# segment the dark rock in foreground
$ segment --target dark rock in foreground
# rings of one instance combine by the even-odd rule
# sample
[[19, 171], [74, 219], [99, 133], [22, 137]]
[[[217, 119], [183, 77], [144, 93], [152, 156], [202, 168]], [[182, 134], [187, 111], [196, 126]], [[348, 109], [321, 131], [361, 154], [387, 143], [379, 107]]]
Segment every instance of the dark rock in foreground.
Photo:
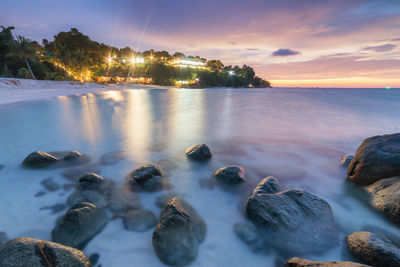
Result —
[[357, 263], [344, 261], [331, 261], [319, 262], [315, 262], [300, 258], [296, 257], [292, 258], [286, 262], [286, 267], [367, 267], [370, 265], [365, 265]]
[[191, 263], [197, 256], [199, 244], [203, 242], [206, 234], [206, 225], [202, 219], [190, 205], [181, 199], [174, 198], [164, 207], [158, 224], [153, 234], [153, 246], [157, 255], [161, 261], [168, 265], [182, 266]]
[[345, 167], [347, 168], [349, 165], [351, 161], [354, 157], [354, 156], [347, 154], [345, 155], [341, 158], [341, 164]]
[[215, 171], [214, 175], [218, 181], [222, 182], [222, 183], [230, 185], [234, 185], [239, 184], [245, 182], [245, 170], [243, 167], [239, 166], [231, 166], [227, 167], [221, 168], [216, 171]]
[[400, 177], [393, 177], [391, 178], [383, 179], [376, 182], [371, 185], [365, 187], [370, 197], [370, 203], [374, 208], [383, 213], [389, 217], [394, 221], [400, 225]]
[[52, 232], [52, 240], [55, 242], [81, 249], [96, 235], [104, 228], [108, 221], [108, 218], [105, 212], [101, 209], [90, 203], [83, 202], [76, 205], [67, 211], [65, 215], [58, 220], [55, 227]]
[[49, 165], [52, 163], [59, 161], [60, 160], [56, 157], [48, 153], [40, 151], [34, 151], [25, 158], [23, 162], [23, 165], [28, 166], [26, 167], [39, 168], [44, 167]]
[[365, 264], [369, 264], [373, 266], [382, 266], [389, 267], [400, 266], [400, 250], [394, 243], [382, 236], [373, 233], [367, 232], [356, 232], [347, 236], [347, 244], [349, 249], [353, 255]]
[[123, 218], [123, 224], [125, 229], [129, 231], [140, 232], [144, 232], [156, 226], [157, 222], [157, 219], [153, 212], [143, 209], [134, 209], [136, 210], [131, 210], [126, 213]]
[[348, 167], [347, 174], [351, 180], [360, 185], [369, 185], [381, 179], [397, 176], [400, 176], [400, 133], [394, 134], [380, 136], [376, 136], [365, 139], [358, 148], [354, 157]]
[[10, 241], [0, 250], [0, 266], [5, 267], [25, 267], [29, 266], [36, 267], [65, 267], [69, 266], [80, 267], [90, 267], [91, 265], [88, 259], [82, 251], [56, 243], [47, 241], [28, 238], [18, 238]]
[[265, 243], [291, 255], [323, 252], [334, 246], [338, 243], [337, 229], [331, 209], [328, 203], [324, 200], [304, 190], [294, 189], [276, 193], [267, 193], [273, 192], [279, 189], [276, 179], [272, 177], [267, 177], [260, 182], [254, 190], [252, 195], [248, 198], [246, 207], [247, 215], [255, 224], [259, 232]]
[[210, 158], [211, 158], [212, 155], [209, 148], [206, 144], [199, 144], [197, 145], [193, 145], [189, 147], [185, 150], [185, 154], [190, 158], [194, 160], [206, 160]]
[[166, 205], [174, 198], [180, 198], [181, 196], [181, 195], [175, 192], [168, 192], [164, 194], [157, 197], [155, 203], [157, 207], [162, 208]]
[[133, 190], [139, 190], [141, 189], [145, 191], [152, 192], [161, 190], [164, 186], [163, 175], [162, 171], [160, 167], [154, 164], [145, 164], [128, 174], [128, 180], [129, 184]]

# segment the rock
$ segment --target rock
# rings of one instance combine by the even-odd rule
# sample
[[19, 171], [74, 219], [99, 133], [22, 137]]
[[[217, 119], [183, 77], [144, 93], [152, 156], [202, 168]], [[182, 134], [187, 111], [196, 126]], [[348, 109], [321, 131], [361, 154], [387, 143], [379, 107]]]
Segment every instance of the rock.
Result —
[[217, 170], [214, 174], [217, 180], [225, 184], [232, 185], [240, 184], [241, 183], [245, 182], [245, 170], [243, 167], [239, 166], [228, 166], [230, 167], [225, 167]]
[[131, 191], [124, 188], [120, 188], [113, 190], [109, 204], [109, 209], [116, 214], [121, 214], [125, 213], [130, 210], [136, 209], [140, 209], [142, 205], [141, 204], [139, 197], [136, 193]]
[[38, 197], [40, 197], [45, 195], [47, 193], [43, 191], [39, 191], [33, 196]]
[[380, 136], [376, 136], [365, 139], [358, 148], [354, 157], [351, 161], [348, 167], [347, 173], [350, 179], [357, 184], [362, 185], [369, 185], [381, 179], [388, 178], [396, 176], [400, 176], [400, 133], [394, 134]]
[[194, 160], [206, 160], [212, 157], [209, 147], [205, 144], [199, 144], [197, 145], [193, 145], [189, 147], [185, 150], [185, 154], [190, 158]]
[[129, 231], [140, 232], [144, 232], [156, 226], [157, 222], [157, 219], [153, 212], [143, 209], [134, 209], [136, 210], [131, 210], [126, 213], [123, 218], [123, 224], [125, 229]]
[[67, 202], [68, 206], [73, 206], [81, 202], [86, 202], [91, 203], [98, 207], [99, 208], [103, 208], [107, 206], [107, 201], [103, 195], [93, 190], [85, 190], [83, 191], [77, 191], [72, 194], [68, 197]]
[[52, 232], [52, 241], [76, 248], [83, 249], [86, 244], [105, 227], [108, 221], [108, 218], [105, 212], [91, 203], [83, 202], [74, 206], [66, 212], [65, 216], [61, 217], [57, 222], [55, 227]]
[[142, 189], [145, 191], [152, 192], [162, 190], [164, 185], [162, 171], [160, 167], [154, 164], [146, 164], [131, 172], [128, 176], [128, 181], [131, 188], [135, 190]]
[[[292, 189], [272, 194], [263, 193], [271, 188], [267, 185], [275, 185], [276, 179], [269, 177], [262, 180], [254, 190], [252, 195], [248, 198], [246, 207], [247, 215], [254, 223], [263, 238], [265, 243], [291, 255], [323, 252], [334, 246], [338, 243], [337, 228], [330, 206], [326, 201], [304, 190]], [[277, 190], [274, 186], [272, 191]]]
[[234, 231], [239, 238], [249, 246], [252, 250], [257, 251], [261, 249], [262, 249], [264, 243], [262, 238], [261, 238], [260, 234], [256, 228], [252, 224], [244, 223], [235, 223], [234, 226]]
[[81, 167], [71, 168], [63, 172], [62, 171], [62, 176], [67, 179], [74, 182], [78, 181], [79, 178], [88, 173], [93, 173], [100, 174], [101, 172], [101, 170], [95, 165], [87, 165]]
[[48, 153], [40, 151], [34, 151], [25, 158], [23, 162], [23, 165], [33, 168], [39, 168], [47, 166], [58, 161], [59, 161], [59, 159]]
[[113, 165], [125, 159], [126, 157], [125, 153], [119, 152], [109, 152], [111, 153], [107, 153], [101, 156], [100, 160], [100, 164], [103, 165]]
[[52, 178], [47, 178], [45, 179], [40, 183], [47, 189], [47, 190], [53, 192], [58, 190], [62, 187], [60, 185], [55, 182], [54, 182]]
[[400, 249], [396, 246], [389, 240], [382, 236], [368, 232], [355, 232], [347, 236], [347, 244], [349, 249], [353, 255], [365, 264], [369, 264], [373, 266], [383, 266], [387, 267], [396, 266], [400, 266]]
[[0, 266], [5, 267], [24, 267], [28, 266], [37, 267], [65, 267], [69, 266], [80, 267], [90, 267], [91, 265], [88, 259], [82, 251], [66, 246], [52, 242], [42, 240], [27, 238], [19, 238], [9, 241], [0, 251]]
[[357, 263], [345, 261], [334, 261], [316, 262], [296, 257], [292, 258], [286, 262], [286, 267], [369, 267], [369, 265], [365, 265]]
[[5, 165], [0, 164], [0, 171], [5, 168]]
[[355, 156], [347, 154], [345, 155], [341, 158], [341, 163], [344, 167], [348, 167], [348, 165], [349, 165], [351, 161], [354, 157]]
[[261, 194], [265, 193], [269, 194], [273, 194], [279, 191], [280, 189], [280, 185], [278, 181], [275, 177], [271, 176], [270, 176], [261, 180], [256, 187], [253, 192], [253, 195], [257, 194]]
[[63, 160], [70, 161], [78, 159], [84, 157], [84, 156], [81, 152], [73, 150], [73, 151], [68, 152], [63, 158]]
[[6, 233], [4, 232], [0, 232], [0, 246], [8, 241], [9, 239]]
[[170, 192], [166, 193], [157, 197], [155, 203], [157, 207], [162, 208], [167, 204], [174, 198], [180, 197], [181, 196], [177, 193], [173, 192]]
[[203, 220], [191, 206], [183, 200], [174, 197], [164, 208], [159, 221], [153, 234], [153, 246], [157, 255], [164, 264], [171, 265], [177, 265], [179, 266], [186, 265], [193, 261], [197, 256], [199, 244], [203, 242], [206, 234], [206, 226]]
[[100, 257], [101, 256], [97, 253], [94, 253], [89, 256], [89, 260], [92, 266], [95, 266], [97, 264]]
[[370, 203], [374, 208], [388, 216], [394, 221], [400, 225], [400, 177], [393, 177], [391, 178], [383, 179], [376, 182], [371, 185], [364, 187], [368, 193], [370, 197]]
[[93, 173], [88, 173], [79, 178], [78, 183], [79, 181], [78, 188], [80, 190], [98, 190], [100, 186], [104, 181], [104, 178], [97, 174]]

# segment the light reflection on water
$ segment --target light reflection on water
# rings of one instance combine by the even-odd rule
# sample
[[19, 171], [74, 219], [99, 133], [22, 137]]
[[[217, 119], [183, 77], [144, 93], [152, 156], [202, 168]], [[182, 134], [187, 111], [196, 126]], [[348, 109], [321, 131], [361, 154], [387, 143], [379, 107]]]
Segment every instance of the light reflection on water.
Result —
[[[399, 234], [397, 229], [349, 195], [344, 184], [345, 170], [338, 164], [343, 154], [353, 152], [364, 138], [379, 134], [400, 132], [400, 92], [395, 90], [387, 91], [375, 89], [324, 89], [283, 89], [251, 90], [247, 89], [195, 90], [172, 89], [168, 90], [142, 90], [116, 91], [51, 99], [0, 108], [0, 163], [6, 166], [0, 172], [0, 214], [5, 215], [1, 218], [0, 231], [6, 231], [10, 237], [25, 236], [48, 239], [53, 225], [58, 215], [53, 215], [46, 211], [38, 211], [40, 207], [63, 202], [71, 192], [65, 193], [60, 191], [37, 198], [32, 196], [42, 188], [39, 182], [50, 175], [60, 184], [68, 183], [60, 174], [62, 170], [30, 171], [21, 169], [20, 164], [24, 157], [33, 150], [51, 151], [75, 149], [91, 155], [95, 164], [103, 154], [110, 152], [125, 152], [129, 158], [113, 166], [99, 166], [103, 176], [112, 178], [121, 185], [126, 174], [142, 162], [164, 162], [174, 191], [185, 195], [185, 199], [195, 207], [208, 224], [207, 240], [200, 246], [199, 255], [193, 266], [252, 266], [267, 265], [274, 262], [274, 255], [255, 255], [237, 239], [232, 230], [233, 223], [244, 220], [241, 210], [247, 192], [231, 193], [214, 186], [210, 177], [213, 171], [226, 165], [239, 164], [247, 168], [250, 187], [267, 175], [275, 175], [285, 188], [304, 188], [325, 198], [333, 208], [336, 218], [343, 229], [342, 237], [349, 232], [359, 230], [365, 225], [379, 225]], [[100, 252], [104, 266], [120, 266], [128, 262], [138, 262], [145, 266], [160, 266], [151, 247], [151, 231], [141, 234], [124, 231], [120, 220], [115, 220], [85, 248], [85, 253]], [[208, 143], [214, 153], [213, 159], [206, 164], [201, 165], [188, 162], [183, 152], [186, 147], [195, 143]], [[142, 194], [141, 199], [145, 207], [159, 213], [154, 204], [155, 194]], [[324, 255], [309, 258], [338, 260], [342, 257], [339, 247]]]

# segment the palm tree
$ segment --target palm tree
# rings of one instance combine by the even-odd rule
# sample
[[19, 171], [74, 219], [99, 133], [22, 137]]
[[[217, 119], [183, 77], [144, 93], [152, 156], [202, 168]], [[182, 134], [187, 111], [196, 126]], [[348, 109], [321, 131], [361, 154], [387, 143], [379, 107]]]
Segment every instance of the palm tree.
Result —
[[32, 71], [32, 70], [29, 63], [29, 59], [33, 60], [35, 56], [35, 51], [34, 47], [29, 39], [27, 39], [22, 36], [17, 36], [15, 42], [14, 51], [12, 52], [13, 56], [20, 57], [18, 58], [23, 58], [33, 79], [36, 80], [36, 78]]
[[61, 44], [58, 44], [56, 48], [56, 55], [60, 63], [64, 66], [65, 80], [66, 82], [68, 77], [67, 72], [67, 66], [71, 59], [71, 54], [70, 52], [65, 45]]

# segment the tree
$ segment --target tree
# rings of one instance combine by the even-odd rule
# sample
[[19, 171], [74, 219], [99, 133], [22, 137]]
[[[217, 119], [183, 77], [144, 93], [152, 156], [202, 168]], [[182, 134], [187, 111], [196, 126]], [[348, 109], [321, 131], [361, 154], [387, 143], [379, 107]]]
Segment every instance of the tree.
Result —
[[175, 68], [173, 67], [167, 66], [164, 64], [160, 63], [157, 63], [150, 65], [148, 69], [148, 75], [154, 80], [155, 84], [166, 85], [172, 85], [173, 83], [173, 79], [175, 75], [175, 71], [174, 73]]
[[175, 52], [177, 53], [174, 53], [173, 58], [185, 58], [186, 57], [185, 54], [179, 52]]
[[31, 76], [35, 81], [37, 79], [36, 78], [32, 71], [29, 61], [29, 60], [33, 60], [35, 57], [35, 52], [34, 47], [32, 43], [29, 39], [27, 39], [22, 36], [17, 36], [15, 43], [14, 49], [11, 53], [13, 56], [24, 59], [25, 62], [27, 66]]
[[212, 69], [213, 70], [218, 70], [224, 68], [224, 64], [219, 60], [209, 60], [208, 62], [207, 60], [206, 66]]
[[3, 76], [7, 76], [11, 75], [11, 74], [8, 68], [6, 60], [7, 56], [12, 52], [12, 48], [14, 40], [13, 39], [12, 32], [10, 32], [16, 28], [12, 27], [7, 27], [1, 26], [2, 30], [0, 33], [0, 67], [2, 71], [1, 74]]
[[70, 62], [71, 58], [71, 53], [68, 49], [66, 45], [58, 43], [57, 42], [55, 54], [60, 64], [61, 64], [65, 67], [64, 68], [65, 81], [67, 81], [67, 76], [68, 78], [67, 71], [67, 66]]

